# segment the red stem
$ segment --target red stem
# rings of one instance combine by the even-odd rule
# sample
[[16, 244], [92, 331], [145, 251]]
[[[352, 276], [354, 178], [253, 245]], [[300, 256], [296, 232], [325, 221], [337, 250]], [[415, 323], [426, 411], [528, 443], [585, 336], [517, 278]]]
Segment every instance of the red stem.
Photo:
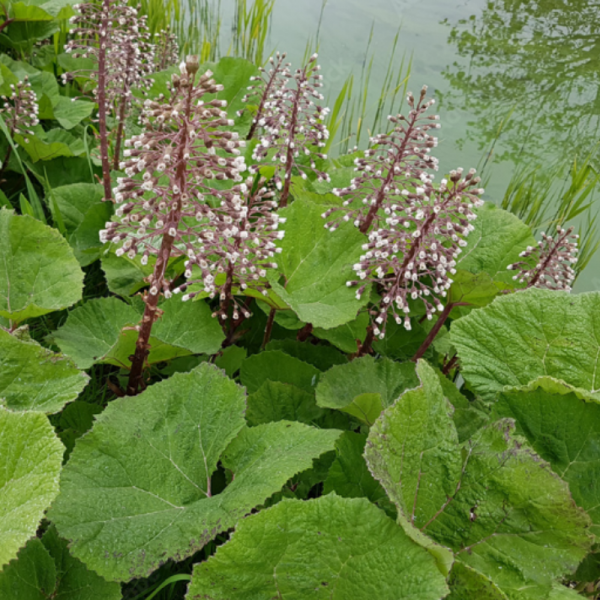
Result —
[[432, 328], [421, 346], [417, 351], [412, 360], [415, 362], [423, 356], [436, 337], [452, 311], [456, 306], [468, 306], [470, 303], [462, 302], [449, 302], [445, 307], [435, 324]]
[[112, 194], [110, 173], [111, 171], [108, 152], [108, 142], [106, 98], [106, 39], [108, 34], [109, 22], [110, 0], [103, 0], [101, 25], [100, 23], [98, 63], [98, 88], [97, 92], [100, 140], [102, 171], [102, 179], [104, 190], [104, 201], [113, 201]]
[[407, 131], [399, 150], [395, 155], [395, 159], [393, 165], [389, 169], [386, 179], [382, 184], [378, 193], [376, 201], [370, 208], [365, 219], [361, 224], [359, 228], [362, 234], [366, 234], [370, 227], [386, 195], [385, 190], [393, 180], [396, 172], [394, 170], [397, 163], [401, 161], [410, 140], [410, 136], [417, 120], [419, 115], [419, 114], [415, 109], [415, 114], [412, 121], [407, 126]]
[[[295, 93], [295, 99], [293, 104], [289, 138], [290, 142], [288, 146], [286, 158], [285, 182], [280, 201], [280, 207], [282, 208], [286, 207], [291, 183], [291, 173], [293, 165], [293, 151], [292, 144], [295, 139], [295, 133], [297, 122], [301, 89], [300, 84], [302, 82], [298, 82], [298, 88]], [[307, 78], [305, 77], [302, 81], [303, 81]]]
[[[149, 341], [152, 327], [157, 317], [158, 303], [169, 259], [175, 238], [166, 233], [162, 237], [161, 247], [159, 251], [151, 282], [151, 286], [156, 288], [156, 295], [148, 294], [145, 299], [146, 304], [130, 372], [127, 390], [128, 395], [136, 395], [142, 382], [143, 371], [150, 348]], [[191, 111], [191, 101], [193, 90], [193, 80], [190, 80], [186, 102], [186, 119], [182, 131], [182, 137], [179, 144], [179, 153], [175, 178], [180, 191], [178, 198], [177, 206], [171, 214], [172, 219], [168, 220], [177, 228], [181, 219], [181, 197], [186, 189], [186, 172], [187, 162], [183, 158], [188, 141], [188, 124]]]
[[276, 308], [271, 308], [268, 318], [261, 348], [264, 350], [266, 346], [270, 339], [273, 327], [275, 315], [276, 315]]

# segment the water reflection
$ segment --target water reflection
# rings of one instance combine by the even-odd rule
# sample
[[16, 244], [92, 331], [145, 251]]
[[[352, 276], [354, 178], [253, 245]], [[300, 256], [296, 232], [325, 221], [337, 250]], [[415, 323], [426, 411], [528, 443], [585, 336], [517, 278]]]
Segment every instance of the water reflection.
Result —
[[482, 152], [490, 148], [501, 130], [496, 152], [496, 160], [528, 161], [545, 163], [576, 154], [588, 154], [597, 145], [600, 120], [600, 2], [596, 0], [504, 0], [488, 3], [482, 12], [454, 23], [445, 21], [451, 28], [449, 43], [454, 46], [460, 58], [445, 69], [443, 74], [451, 86], [442, 98], [445, 109], [465, 111], [472, 117], [460, 143], [476, 144]]

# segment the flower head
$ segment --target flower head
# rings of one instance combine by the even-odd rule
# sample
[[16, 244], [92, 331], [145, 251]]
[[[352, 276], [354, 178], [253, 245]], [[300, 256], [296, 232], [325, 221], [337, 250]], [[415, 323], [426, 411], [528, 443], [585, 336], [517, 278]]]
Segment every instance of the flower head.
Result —
[[[107, 228], [101, 232], [101, 240], [119, 244], [118, 254], [141, 255], [144, 262], [151, 254], [159, 257], [167, 238], [171, 257], [184, 255], [194, 248], [206, 221], [210, 220], [211, 206], [233, 201], [238, 192], [234, 189], [222, 190], [217, 182], [241, 182], [246, 166], [239, 149], [245, 142], [239, 140], [237, 134], [228, 130], [229, 120], [222, 100], [201, 100], [207, 94], [215, 94], [224, 88], [213, 79], [210, 71], [197, 78], [198, 60], [188, 56], [185, 75], [173, 77], [170, 96], [145, 101], [142, 121], [146, 129], [126, 142], [125, 160], [121, 165], [126, 174], [113, 191], [117, 202], [116, 221], [107, 224]], [[169, 293], [169, 284], [165, 281], [163, 272], [151, 282], [158, 289]]]
[[536, 287], [558, 290], [571, 291], [571, 287], [576, 275], [573, 265], [577, 262], [578, 240], [579, 236], [573, 233], [572, 227], [567, 230], [558, 225], [555, 238], [542, 232], [541, 239], [536, 247], [529, 247], [519, 255], [525, 260], [509, 265], [507, 269], [519, 271], [513, 276], [513, 280], [527, 284], [527, 288]]
[[305, 66], [292, 74], [288, 63], [283, 63], [284, 55], [277, 55], [277, 60], [271, 59], [272, 68], [268, 74], [264, 71], [257, 85], [250, 86], [250, 90], [256, 93], [262, 92], [256, 124], [262, 133], [251, 157], [256, 161], [260, 162], [268, 159], [268, 163], [276, 169], [273, 180], [277, 188], [282, 190], [280, 201], [283, 207], [287, 203], [293, 171], [297, 171], [305, 179], [311, 171], [320, 180], [329, 180], [329, 175], [318, 169], [315, 160], [327, 158], [320, 149], [325, 147], [330, 134], [323, 121], [329, 111], [316, 103], [325, 99], [318, 90], [322, 87], [322, 76], [318, 73], [321, 67], [316, 64], [317, 55], [313, 55]]
[[[343, 216], [343, 220], [351, 220], [365, 234], [373, 225], [379, 226], [380, 221], [397, 210], [398, 206], [417, 201], [430, 188], [433, 177], [429, 171], [438, 169], [438, 160], [429, 153], [437, 144], [437, 139], [428, 132], [439, 127], [438, 117], [425, 114], [434, 101], [425, 101], [427, 87], [423, 87], [417, 101], [412, 94], [408, 94], [408, 103], [411, 109], [407, 117], [402, 115], [390, 116], [389, 121], [395, 126], [391, 132], [374, 136], [371, 140], [371, 148], [364, 152], [364, 157], [355, 159], [355, 170], [357, 174], [349, 187], [334, 190], [335, 194], [343, 199], [343, 206], [329, 209], [323, 216], [328, 219], [331, 215]], [[325, 226], [332, 231], [340, 225], [340, 218], [328, 221]]]
[[478, 181], [472, 169], [463, 179], [461, 170], [451, 172], [449, 181], [442, 181], [441, 186], [426, 185], [422, 192], [412, 194], [373, 230], [369, 233], [368, 242], [363, 247], [365, 253], [353, 267], [359, 279], [348, 282], [348, 287], [358, 287], [357, 298], [361, 297], [369, 283], [374, 283], [381, 296], [381, 302], [370, 311], [375, 320], [374, 333], [383, 339], [389, 313], [407, 329], [411, 328], [409, 316], [412, 301], [424, 304], [426, 317], [432, 320], [434, 312], [443, 310], [442, 300], [453, 282], [452, 277], [456, 272], [456, 260], [466, 243], [465, 239], [473, 229], [471, 221], [477, 217], [474, 208], [481, 206], [482, 202], [478, 195], [483, 191], [476, 187]]
[[40, 123], [38, 118], [39, 108], [36, 95], [32, 88], [27, 76], [21, 81], [10, 85], [11, 94], [7, 96], [0, 96], [3, 103], [0, 114], [3, 114], [9, 131], [12, 135], [17, 134], [27, 138], [28, 135], [34, 135], [32, 128]]
[[250, 177], [243, 183], [232, 188], [231, 193], [223, 196], [219, 206], [204, 211], [197, 229], [197, 236], [187, 244], [188, 259], [185, 264], [188, 281], [175, 291], [187, 292], [190, 286], [199, 290], [186, 293], [185, 299], [190, 299], [202, 292], [212, 297], [219, 296], [219, 308], [214, 315], [225, 321], [229, 316], [229, 307], [233, 304], [233, 319], [238, 320], [240, 310], [244, 317], [250, 316], [246, 308], [239, 306], [234, 295], [235, 287], [242, 295], [246, 289], [253, 289], [267, 295], [266, 275], [268, 270], [277, 267], [275, 260], [278, 253], [277, 240], [283, 238], [283, 231], [279, 230], [279, 225], [285, 221], [273, 210], [277, 207], [275, 193], [264, 187], [263, 182], [255, 181]]

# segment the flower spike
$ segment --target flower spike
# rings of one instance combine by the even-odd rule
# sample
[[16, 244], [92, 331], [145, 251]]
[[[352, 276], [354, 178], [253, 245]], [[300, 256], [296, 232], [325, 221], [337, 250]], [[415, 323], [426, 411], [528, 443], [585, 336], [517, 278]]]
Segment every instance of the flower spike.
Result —
[[[314, 103], [313, 99], [320, 101], [325, 98], [318, 90], [322, 85], [322, 76], [318, 73], [320, 66], [316, 63], [318, 56], [313, 54], [306, 65], [292, 75], [288, 65], [283, 65], [284, 54], [278, 57], [278, 62], [273, 67], [270, 78], [262, 83], [266, 86], [262, 97], [267, 99], [262, 106], [262, 112], [256, 124], [264, 130], [252, 156], [253, 160], [262, 161], [269, 157], [269, 163], [276, 168], [273, 180], [278, 190], [282, 190], [280, 198], [280, 206], [285, 208], [289, 196], [292, 173], [295, 168], [305, 180], [309, 171], [313, 172], [319, 181], [329, 180], [329, 175], [316, 168], [315, 158], [326, 159], [326, 155], [317, 150], [325, 147], [329, 132], [323, 121], [330, 110]], [[302, 163], [303, 156], [309, 167]], [[259, 167], [254, 167], [253, 171], [257, 171]]]
[[353, 267], [359, 279], [347, 282], [349, 287], [358, 287], [356, 295], [359, 299], [370, 283], [375, 283], [382, 297], [379, 304], [370, 311], [375, 320], [374, 335], [384, 338], [388, 313], [392, 314], [397, 323], [411, 330], [409, 301], [418, 301], [424, 304], [426, 317], [431, 320], [435, 311], [442, 311], [444, 307], [441, 300], [445, 296], [452, 283], [451, 276], [456, 273], [456, 260], [466, 243], [466, 238], [474, 228], [471, 222], [477, 217], [473, 209], [482, 205], [483, 201], [478, 196], [484, 191], [476, 187], [479, 182], [473, 169], [462, 179], [462, 169], [450, 173], [449, 181], [443, 179], [439, 188], [429, 186], [421, 192], [408, 197], [401, 220], [394, 213], [369, 234], [369, 242], [362, 247], [366, 252]]
[[[326, 218], [343, 211], [342, 221], [352, 221], [363, 233], [367, 233], [373, 226], [378, 227], [384, 212], [387, 216], [402, 212], [404, 205], [417, 199], [430, 184], [433, 178], [426, 170], [438, 170], [438, 160], [429, 154], [430, 150], [437, 146], [437, 139], [428, 132], [439, 127], [438, 116], [425, 116], [426, 111], [434, 104], [434, 100], [425, 101], [427, 87], [423, 86], [417, 102], [412, 94], [408, 94], [408, 103], [411, 109], [407, 118], [401, 115], [387, 117], [395, 127], [390, 133], [381, 134], [371, 138], [371, 149], [366, 150], [364, 157], [355, 159], [355, 170], [358, 174], [347, 188], [333, 190], [334, 194], [344, 199], [342, 207], [331, 208], [322, 215]], [[327, 222], [325, 227], [333, 231], [340, 225], [340, 219]]]
[[527, 288], [536, 287], [549, 289], [570, 291], [576, 274], [572, 266], [577, 262], [578, 240], [579, 236], [573, 233], [573, 227], [565, 230], [558, 225], [556, 238], [541, 232], [542, 240], [534, 247], [529, 247], [519, 255], [526, 260], [509, 265], [507, 270], [518, 270], [517, 274], [513, 276], [513, 280], [523, 283], [527, 283]]

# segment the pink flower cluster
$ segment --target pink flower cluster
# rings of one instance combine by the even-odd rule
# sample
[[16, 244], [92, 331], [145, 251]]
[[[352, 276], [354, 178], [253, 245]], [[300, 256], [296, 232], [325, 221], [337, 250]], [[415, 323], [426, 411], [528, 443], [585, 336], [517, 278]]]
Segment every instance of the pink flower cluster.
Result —
[[527, 284], [527, 288], [536, 287], [558, 290], [571, 291], [571, 287], [576, 275], [575, 271], [572, 266], [577, 262], [578, 241], [579, 236], [573, 233], [573, 227], [566, 230], [558, 225], [556, 238], [543, 232], [537, 246], [528, 248], [519, 255], [526, 260], [509, 265], [507, 270], [518, 270], [517, 274], [513, 276], [513, 280]]
[[25, 76], [24, 80], [10, 86], [11, 92], [9, 96], [0, 96], [3, 101], [3, 107], [0, 111], [3, 115], [8, 129], [11, 135], [17, 134], [23, 136], [26, 144], [28, 141], [27, 135], [34, 135], [33, 127], [39, 124], [39, 117], [38, 119], [39, 108], [36, 95], [32, 88], [27, 76]]

